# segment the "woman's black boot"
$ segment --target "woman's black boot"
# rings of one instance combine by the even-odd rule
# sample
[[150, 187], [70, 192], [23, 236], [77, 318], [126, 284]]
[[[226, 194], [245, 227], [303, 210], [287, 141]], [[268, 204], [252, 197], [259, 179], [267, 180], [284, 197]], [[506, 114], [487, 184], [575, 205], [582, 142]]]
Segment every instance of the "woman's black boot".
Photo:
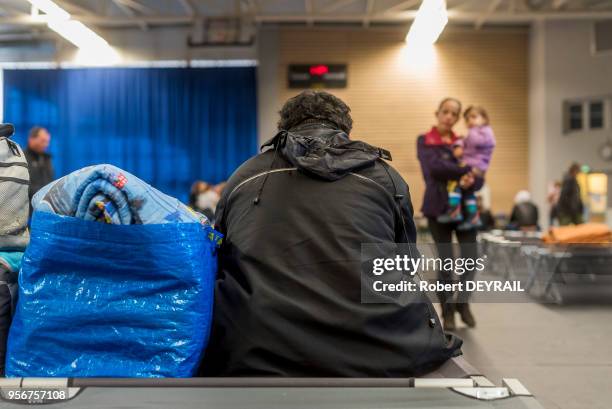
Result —
[[444, 330], [448, 331], [452, 331], [456, 329], [455, 318], [455, 308], [454, 304], [444, 303], [442, 306], [442, 310], [443, 326]]
[[469, 307], [468, 303], [457, 304], [457, 309], [460, 315], [461, 319], [467, 326], [471, 328], [475, 327], [476, 324], [475, 319]]

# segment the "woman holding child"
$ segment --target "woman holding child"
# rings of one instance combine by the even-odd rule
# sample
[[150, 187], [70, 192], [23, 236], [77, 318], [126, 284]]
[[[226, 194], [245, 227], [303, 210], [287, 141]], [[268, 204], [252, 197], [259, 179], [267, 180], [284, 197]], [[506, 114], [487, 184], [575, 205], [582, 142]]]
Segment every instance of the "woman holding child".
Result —
[[[476, 202], [475, 192], [481, 188], [484, 182], [484, 175], [488, 167], [495, 144], [495, 140], [486, 111], [479, 107], [470, 107], [463, 113], [469, 130], [466, 138], [462, 138], [453, 133], [453, 128], [460, 119], [462, 108], [460, 101], [454, 98], [446, 98], [440, 103], [435, 115], [437, 124], [417, 139], [417, 151], [426, 185], [423, 204], [421, 211], [428, 220], [428, 225], [437, 247], [440, 259], [453, 258], [452, 235], [454, 231], [461, 249], [461, 258], [477, 258], [476, 238], [478, 229], [481, 225]], [[454, 312], [459, 312], [463, 322], [470, 327], [475, 327], [475, 320], [469, 308], [467, 292], [462, 292], [457, 295], [453, 292], [439, 292], [438, 296], [442, 306], [442, 313], [445, 330], [455, 330]], [[439, 281], [446, 284], [454, 281], [454, 272], [441, 271], [437, 274]], [[473, 280], [474, 273], [467, 272], [459, 277], [462, 282]]]

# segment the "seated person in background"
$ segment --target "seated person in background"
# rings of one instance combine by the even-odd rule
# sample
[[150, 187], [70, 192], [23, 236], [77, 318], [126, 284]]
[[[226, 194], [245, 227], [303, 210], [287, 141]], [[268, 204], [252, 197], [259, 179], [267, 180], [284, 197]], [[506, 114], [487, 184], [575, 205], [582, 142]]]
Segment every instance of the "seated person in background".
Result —
[[517, 230], [534, 231], [539, 229], [538, 222], [539, 216], [538, 208], [531, 200], [531, 196], [529, 192], [525, 190], [522, 190], [517, 193], [515, 197], [515, 204], [512, 211], [509, 223], [507, 227], [508, 230]]
[[204, 215], [213, 223], [214, 221], [215, 210], [220, 197], [216, 187], [202, 181], [196, 181], [192, 186], [189, 199], [189, 206], [196, 211]]
[[190, 192], [188, 205], [195, 210], [196, 206], [196, 201], [199, 194], [204, 192], [208, 189], [208, 185], [205, 181], [197, 180], [192, 184]]
[[[461, 167], [470, 166], [473, 174], [484, 178], [484, 174], [488, 170], [493, 152], [496, 144], [494, 134], [489, 122], [488, 114], [484, 108], [476, 106], [470, 106], [464, 113], [464, 118], [468, 127], [468, 132], [465, 138], [458, 139], [453, 146], [453, 155]], [[438, 217], [438, 222], [443, 223], [463, 222], [458, 226], [458, 230], [481, 229], [482, 223], [477, 205], [476, 192], [473, 188], [462, 189], [458, 181], [449, 181], [447, 185], [449, 202], [449, 211], [445, 214]], [[463, 205], [466, 212], [461, 211]]]
[[352, 125], [349, 106], [327, 92], [306, 91], [287, 101], [280, 113], [279, 133], [265, 145], [272, 148], [247, 161], [230, 178], [217, 208], [216, 228], [226, 236], [220, 249], [212, 334], [200, 371], [203, 376], [305, 376], [372, 377], [418, 376], [435, 368], [460, 352], [461, 340], [444, 334], [431, 304], [426, 297], [422, 302], [405, 305], [392, 301], [386, 304], [361, 304], [361, 243], [415, 242], [416, 234], [408, 186], [397, 172], [382, 159], [390, 159], [388, 152], [349, 138]]

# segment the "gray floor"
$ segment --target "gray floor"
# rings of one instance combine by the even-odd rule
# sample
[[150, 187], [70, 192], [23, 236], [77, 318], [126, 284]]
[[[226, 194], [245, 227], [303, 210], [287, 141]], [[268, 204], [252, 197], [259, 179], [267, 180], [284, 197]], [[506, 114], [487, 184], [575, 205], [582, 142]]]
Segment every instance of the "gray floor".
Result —
[[519, 379], [538, 399], [546, 409], [612, 409], [612, 306], [556, 306], [533, 303], [515, 304], [484, 304], [472, 304], [477, 321], [477, 329], [460, 328], [455, 332], [464, 339], [464, 353], [468, 361], [496, 383], [500, 383], [502, 377], [514, 377]]

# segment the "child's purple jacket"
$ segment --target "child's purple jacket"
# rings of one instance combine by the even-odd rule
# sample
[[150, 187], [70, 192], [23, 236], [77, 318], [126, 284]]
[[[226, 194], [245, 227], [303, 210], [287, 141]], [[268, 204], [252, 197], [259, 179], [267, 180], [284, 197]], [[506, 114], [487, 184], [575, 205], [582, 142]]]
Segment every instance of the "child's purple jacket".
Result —
[[496, 143], [494, 134], [492, 128], [487, 125], [470, 128], [463, 142], [464, 145], [463, 160], [470, 168], [477, 168], [483, 171], [487, 171], [489, 167], [491, 159]]

